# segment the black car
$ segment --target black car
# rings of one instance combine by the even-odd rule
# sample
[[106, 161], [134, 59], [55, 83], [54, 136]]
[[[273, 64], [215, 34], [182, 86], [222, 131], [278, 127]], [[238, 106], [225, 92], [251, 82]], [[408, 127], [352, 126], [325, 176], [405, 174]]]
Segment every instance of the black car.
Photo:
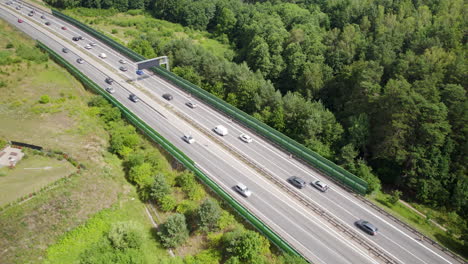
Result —
[[369, 222], [364, 220], [359, 220], [354, 223], [358, 226], [358, 227], [367, 233], [371, 235], [377, 235], [377, 233], [378, 229], [373, 225]]
[[46, 18], [45, 15], [41, 15], [41, 19], [45, 19]]
[[302, 179], [296, 176], [294, 176], [288, 179], [288, 180], [291, 184], [300, 189], [304, 188], [306, 186], [306, 182]]
[[115, 81], [111, 78], [109, 77], [108, 76], [105, 80], [106, 83], [111, 84]]
[[74, 41], [78, 41], [81, 40], [77, 37], [73, 37], [72, 40]]
[[52, 24], [48, 21], [44, 23], [46, 24], [44, 25], [48, 25], [48, 26]]
[[167, 100], [169, 101], [173, 99], [173, 96], [171, 94], [165, 93], [167, 94], [163, 94], [162, 97]]
[[76, 63], [83, 64], [84, 62], [85, 61], [81, 58], [78, 58], [76, 61], [78, 62]]
[[129, 99], [134, 102], [135, 102], [135, 103], [139, 101], [139, 98], [134, 94], [130, 94]]

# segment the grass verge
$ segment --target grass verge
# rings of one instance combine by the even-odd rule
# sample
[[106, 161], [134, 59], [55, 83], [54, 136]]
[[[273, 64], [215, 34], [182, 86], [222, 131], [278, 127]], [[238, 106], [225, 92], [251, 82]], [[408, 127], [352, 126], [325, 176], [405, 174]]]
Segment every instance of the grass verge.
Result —
[[436, 218], [431, 217], [432, 214], [436, 215], [443, 214], [443, 212], [425, 208], [419, 205], [418, 211], [425, 213], [432, 212], [423, 217], [400, 202], [392, 204], [388, 201], [390, 195], [379, 192], [367, 197], [374, 203], [399, 219], [409, 224], [425, 235], [438, 242], [443, 246], [450, 249], [465, 258], [468, 258], [468, 251], [466, 246], [457, 238], [459, 234], [454, 230], [458, 230], [456, 224], [462, 219], [454, 219], [451, 221], [438, 222], [443, 225], [445, 224], [447, 229], [452, 231], [447, 232], [437, 227], [428, 220]]

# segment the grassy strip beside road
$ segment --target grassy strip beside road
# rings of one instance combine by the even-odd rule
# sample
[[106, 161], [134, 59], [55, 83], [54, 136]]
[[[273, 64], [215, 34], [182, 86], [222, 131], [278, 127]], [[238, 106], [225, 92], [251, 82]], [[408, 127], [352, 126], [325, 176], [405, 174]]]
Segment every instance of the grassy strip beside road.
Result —
[[[391, 196], [380, 192], [379, 192], [367, 197], [373, 202], [388, 212], [409, 224], [422, 233], [432, 239], [438, 242], [443, 246], [452, 250], [466, 259], [468, 255], [466, 248], [459, 239], [460, 226], [461, 218], [455, 214], [451, 217], [439, 212], [427, 208], [423, 208], [427, 213], [425, 218], [404, 205], [400, 202], [392, 203], [389, 201]], [[439, 223], [443, 223], [449, 231], [447, 232], [441, 229], [430, 222], [429, 219], [438, 219]]]

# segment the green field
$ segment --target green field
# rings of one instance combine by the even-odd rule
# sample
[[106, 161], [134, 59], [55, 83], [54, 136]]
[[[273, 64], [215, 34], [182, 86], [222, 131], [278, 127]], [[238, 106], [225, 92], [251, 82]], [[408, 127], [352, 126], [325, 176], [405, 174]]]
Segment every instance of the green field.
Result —
[[61, 178], [69, 175], [77, 169], [65, 160], [59, 160], [52, 158], [35, 155], [29, 157], [27, 156], [20, 161], [14, 169], [10, 169], [6, 167], [0, 168], [0, 206], [4, 205], [13, 201], [22, 196], [38, 191], [43, 187]]

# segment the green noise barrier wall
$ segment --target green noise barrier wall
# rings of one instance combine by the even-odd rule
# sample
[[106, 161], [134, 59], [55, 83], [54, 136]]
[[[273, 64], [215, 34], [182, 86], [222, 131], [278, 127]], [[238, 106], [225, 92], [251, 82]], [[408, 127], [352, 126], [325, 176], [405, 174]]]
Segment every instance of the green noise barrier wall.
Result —
[[107, 99], [111, 103], [120, 110], [127, 120], [164, 148], [169, 153], [187, 168], [192, 171], [208, 186], [216, 193], [225, 200], [243, 217], [248, 221], [278, 247], [287, 253], [291, 255], [301, 256], [298, 252], [254, 215], [234, 199], [217, 184], [196, 167], [194, 162], [181, 151], [135, 115], [119, 102], [106, 92], [90, 79], [71, 64], [55, 52], [42, 43], [38, 41], [38, 47], [48, 52], [55, 61], [66, 68], [70, 73], [82, 82], [84, 86]]
[[[244, 112], [216, 97], [203, 89], [172, 73], [161, 67], [151, 68], [155, 73], [202, 100], [228, 115], [239, 122], [247, 126], [298, 157], [312, 165], [312, 166], [352, 189], [358, 193], [363, 194], [367, 192], [368, 186], [367, 182], [344, 169], [294, 140], [263, 123]], [[58, 11], [53, 9], [52, 13], [56, 16], [76, 26], [107, 44], [126, 56], [136, 61], [147, 60], [142, 55], [138, 54], [85, 24]]]

